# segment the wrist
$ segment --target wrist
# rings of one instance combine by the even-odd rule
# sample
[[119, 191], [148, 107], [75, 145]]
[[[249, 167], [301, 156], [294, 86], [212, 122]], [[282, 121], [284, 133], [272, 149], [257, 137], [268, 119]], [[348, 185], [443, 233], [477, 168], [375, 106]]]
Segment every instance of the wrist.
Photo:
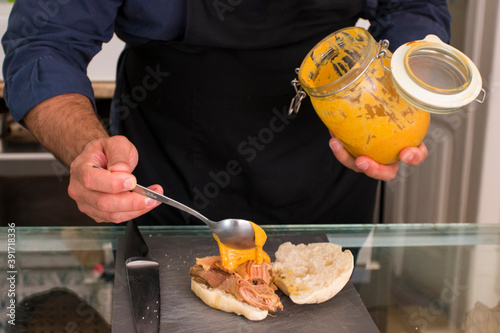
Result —
[[25, 123], [28, 128], [42, 145], [51, 152], [63, 163], [68, 166], [76, 157], [82, 153], [88, 143], [95, 140], [104, 138], [109, 136], [96, 115], [91, 101], [86, 96], [78, 94], [66, 94], [53, 97], [44, 101], [36, 106], [28, 112], [24, 119]]

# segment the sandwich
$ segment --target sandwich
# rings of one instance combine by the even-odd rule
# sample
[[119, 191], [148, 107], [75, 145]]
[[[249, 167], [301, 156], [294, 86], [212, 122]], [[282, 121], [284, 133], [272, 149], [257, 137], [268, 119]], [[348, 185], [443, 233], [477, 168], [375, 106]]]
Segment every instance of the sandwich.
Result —
[[196, 259], [196, 263], [190, 270], [192, 291], [207, 305], [216, 309], [241, 315], [252, 321], [265, 319], [272, 312], [284, 309], [277, 292], [278, 288], [295, 303], [300, 304], [322, 303], [335, 296], [345, 285], [349, 280], [353, 270], [354, 264], [353, 256], [349, 250], [342, 251], [342, 246], [329, 243], [317, 243], [293, 245], [289, 242], [281, 244], [276, 254], [276, 261], [271, 263], [269, 257], [262, 248], [266, 240], [265, 232], [253, 223], [257, 248], [246, 250], [239, 250], [228, 248], [214, 236], [219, 246], [220, 256], [212, 256]]
[[275, 292], [277, 288], [272, 282], [272, 269], [270, 264], [266, 262], [258, 264], [252, 260], [238, 266], [234, 272], [228, 272], [221, 264], [220, 256], [213, 256], [195, 260], [196, 264], [190, 269], [191, 279], [191, 289], [203, 302], [209, 306], [223, 311], [236, 313], [254, 321], [261, 320], [267, 317], [269, 311], [276, 311], [283, 308], [282, 304], [279, 297]]
[[214, 233], [214, 237], [218, 244], [220, 256], [212, 256], [196, 259], [196, 263], [190, 270], [192, 291], [207, 305], [223, 311], [236, 313], [254, 321], [261, 320], [268, 316], [269, 311], [276, 311], [283, 308], [280, 298], [275, 292], [277, 288], [272, 281], [272, 268], [269, 255], [262, 248], [267, 238], [263, 229], [252, 223], [255, 235], [256, 248], [244, 250], [230, 248], [221, 243]]

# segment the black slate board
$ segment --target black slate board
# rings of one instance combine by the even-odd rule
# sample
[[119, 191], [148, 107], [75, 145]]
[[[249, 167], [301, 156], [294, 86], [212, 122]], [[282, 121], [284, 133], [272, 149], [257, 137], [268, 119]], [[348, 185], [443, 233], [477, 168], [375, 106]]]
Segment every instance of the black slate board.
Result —
[[[287, 332], [337, 332], [362, 333], [379, 332], [353, 285], [350, 281], [340, 293], [327, 302], [311, 305], [296, 305], [289, 298], [279, 292], [284, 307], [284, 311], [279, 311], [261, 321], [254, 322], [240, 316], [213, 309], [204, 304], [190, 289], [189, 269], [195, 262], [195, 258], [218, 254], [218, 246], [212, 237], [190, 237], [178, 236], [150, 237], [147, 233], [144, 237], [150, 249], [149, 256], [160, 263], [161, 307], [161, 332]], [[117, 247], [112, 327], [112, 331], [122, 333], [135, 332], [126, 276], [124, 268], [123, 252], [124, 240], [120, 239]], [[317, 235], [269, 236], [264, 248], [273, 261], [275, 252], [281, 243], [289, 241], [295, 244], [327, 241], [326, 235]]]

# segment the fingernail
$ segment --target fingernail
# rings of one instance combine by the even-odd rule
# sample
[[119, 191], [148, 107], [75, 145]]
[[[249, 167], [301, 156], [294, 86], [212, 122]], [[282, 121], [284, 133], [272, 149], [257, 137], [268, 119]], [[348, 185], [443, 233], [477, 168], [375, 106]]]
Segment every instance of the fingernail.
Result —
[[340, 142], [336, 140], [333, 140], [333, 142], [331, 142], [330, 146], [332, 150], [332, 151], [336, 152], [340, 150], [341, 146]]
[[368, 170], [369, 166], [370, 166], [369, 163], [365, 162], [360, 162], [362, 163], [357, 164], [357, 166], [360, 170], [364, 171]]
[[129, 190], [133, 189], [135, 185], [134, 186], [134, 182], [133, 179], [129, 178], [127, 178], [124, 182], [123, 184], [125, 189], [128, 190]]
[[407, 154], [403, 155], [402, 159], [404, 162], [408, 162], [412, 161], [413, 157], [414, 157], [413, 153], [409, 152], [410, 153], [405, 153]]
[[157, 201], [153, 199], [149, 198], [148, 197], [145, 201], [146, 207], [154, 207], [156, 205]]

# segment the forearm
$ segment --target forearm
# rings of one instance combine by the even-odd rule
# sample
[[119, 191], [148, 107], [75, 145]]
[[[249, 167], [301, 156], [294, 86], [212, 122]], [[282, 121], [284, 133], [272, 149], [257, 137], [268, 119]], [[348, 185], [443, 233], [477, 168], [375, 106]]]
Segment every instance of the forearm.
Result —
[[64, 94], [49, 99], [42, 102], [29, 111], [24, 118], [24, 122], [28, 128], [42, 145], [55, 155], [62, 163], [69, 166], [74, 159], [82, 152], [87, 144], [91, 141], [109, 136], [96, 115], [90, 100], [87, 97], [80, 94]]

